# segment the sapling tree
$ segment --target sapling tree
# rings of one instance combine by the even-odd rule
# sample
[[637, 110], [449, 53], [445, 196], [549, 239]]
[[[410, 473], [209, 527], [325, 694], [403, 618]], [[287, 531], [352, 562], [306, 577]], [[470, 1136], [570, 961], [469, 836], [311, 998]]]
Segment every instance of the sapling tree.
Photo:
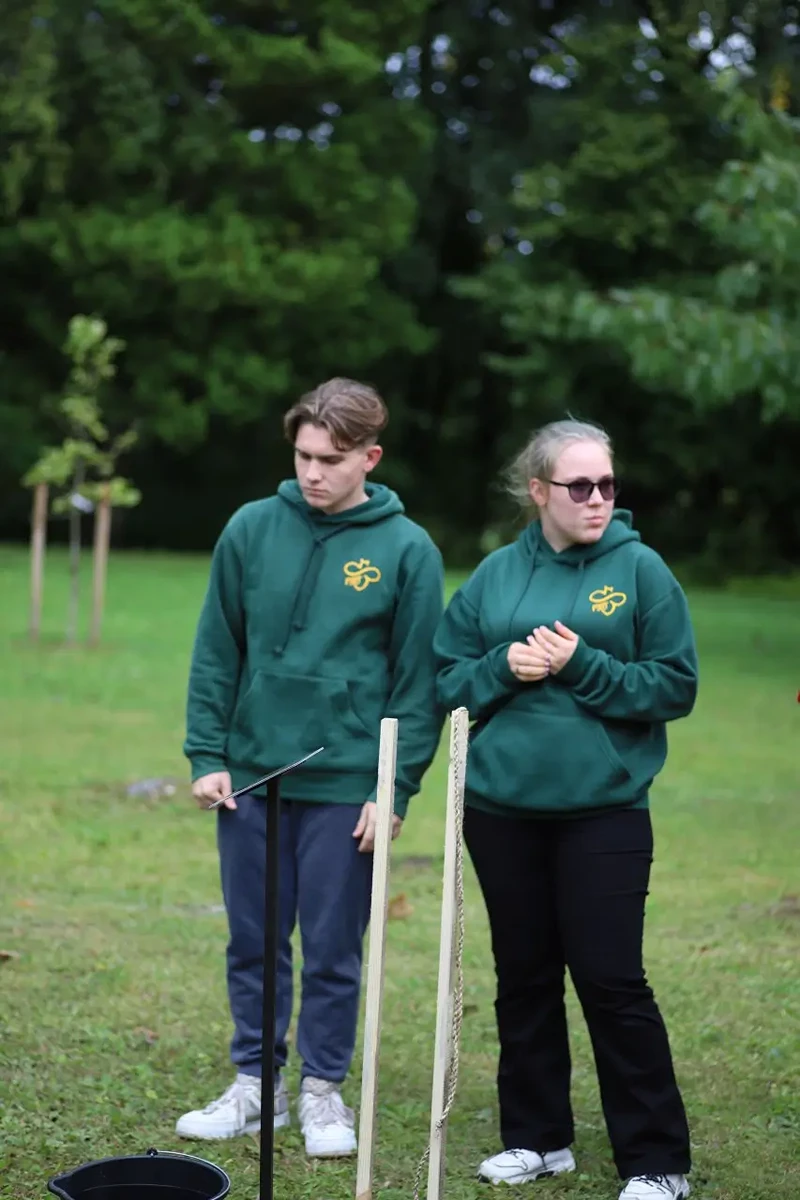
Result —
[[122, 340], [109, 336], [106, 324], [101, 318], [76, 315], [71, 319], [64, 349], [72, 364], [59, 410], [68, 431], [61, 445], [46, 448], [22, 481], [35, 490], [32, 544], [32, 591], [31, 636], [38, 637], [45, 539], [44, 532], [48, 508], [55, 514], [69, 517], [69, 566], [70, 580], [66, 640], [73, 644], [77, 638], [80, 604], [80, 564], [82, 544], [82, 515], [95, 512], [93, 607], [90, 640], [96, 643], [99, 639], [103, 605], [112, 508], [138, 505], [141, 494], [128, 480], [116, 474], [118, 458], [135, 444], [137, 434], [132, 428], [113, 438], [104, 422], [101, 409], [102, 388], [116, 375], [116, 357], [125, 348]]

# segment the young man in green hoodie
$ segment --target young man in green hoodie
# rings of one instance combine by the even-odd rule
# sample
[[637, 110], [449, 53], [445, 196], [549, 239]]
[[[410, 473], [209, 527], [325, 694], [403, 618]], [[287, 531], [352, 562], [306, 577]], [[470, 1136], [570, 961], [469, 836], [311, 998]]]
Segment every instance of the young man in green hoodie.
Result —
[[282, 787], [279, 956], [276, 1007], [276, 1079], [262, 1084], [274, 1088], [274, 1126], [289, 1124], [289, 1107], [283, 1075], [292, 1007], [292, 931], [299, 920], [303, 956], [302, 989], [296, 1040], [302, 1079], [298, 1108], [308, 1154], [323, 1157], [347, 1156], [356, 1150], [353, 1114], [339, 1093], [354, 1054], [364, 938], [369, 916], [380, 722], [385, 715], [399, 718], [394, 837], [437, 749], [442, 723], [436, 706], [432, 638], [443, 607], [443, 567], [440, 553], [422, 528], [407, 518], [395, 492], [366, 480], [383, 455], [378, 439], [389, 418], [384, 402], [371, 387], [337, 377], [304, 397], [284, 417], [284, 431], [294, 447], [296, 479], [281, 483], [275, 496], [245, 505], [229, 520], [216, 546], [193, 652], [188, 692], [186, 754], [191, 764], [194, 796], [202, 809], [219, 800], [218, 833], [222, 885], [229, 926], [227, 980], [234, 1033], [230, 1049], [237, 1079], [216, 1101], [179, 1119], [176, 1132], [188, 1138], [229, 1138], [260, 1128], [264, 881], [266, 822], [263, 795], [224, 800], [234, 790], [322, 745], [326, 750], [285, 780]]

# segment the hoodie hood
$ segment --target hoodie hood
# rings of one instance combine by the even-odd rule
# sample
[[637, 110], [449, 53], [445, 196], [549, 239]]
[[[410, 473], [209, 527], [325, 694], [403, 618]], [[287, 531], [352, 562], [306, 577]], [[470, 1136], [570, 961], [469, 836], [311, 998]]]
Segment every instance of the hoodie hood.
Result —
[[527, 564], [527, 581], [520, 595], [520, 603], [536, 572], [550, 566], [570, 568], [574, 571], [573, 581], [570, 587], [570, 599], [565, 608], [566, 616], [562, 618], [568, 623], [583, 586], [584, 572], [588, 566], [628, 542], [640, 542], [640, 534], [632, 528], [632, 513], [625, 509], [616, 509], [608, 526], [603, 535], [596, 543], [572, 545], [557, 553], [544, 536], [538, 519], [530, 523], [518, 538], [517, 547]]
[[403, 514], [405, 510], [399, 496], [385, 485], [368, 483], [364, 486], [368, 499], [361, 504], [337, 513], [327, 514], [308, 504], [296, 479], [282, 481], [278, 488], [278, 496], [293, 507], [307, 521], [315, 526], [327, 536], [345, 526], [369, 525], [391, 516]]
[[584, 544], [575, 544], [560, 552], [555, 551], [543, 535], [539, 519], [531, 522], [521, 534], [518, 540], [519, 547], [523, 554], [535, 563], [538, 558], [545, 559], [558, 563], [579, 568], [602, 557], [626, 543], [641, 541], [640, 534], [632, 527], [632, 513], [626, 509], [615, 509], [610, 522], [602, 537], [596, 543]]
[[307, 527], [312, 539], [308, 551], [299, 589], [296, 595], [289, 623], [274, 652], [283, 655], [291, 635], [306, 629], [310, 603], [318, 582], [323, 560], [323, 546], [329, 539], [355, 526], [367, 526], [404, 513], [404, 506], [395, 492], [381, 484], [366, 484], [367, 501], [338, 513], [326, 514], [316, 509], [305, 501], [297, 479], [283, 481], [278, 488], [278, 497], [290, 506]]

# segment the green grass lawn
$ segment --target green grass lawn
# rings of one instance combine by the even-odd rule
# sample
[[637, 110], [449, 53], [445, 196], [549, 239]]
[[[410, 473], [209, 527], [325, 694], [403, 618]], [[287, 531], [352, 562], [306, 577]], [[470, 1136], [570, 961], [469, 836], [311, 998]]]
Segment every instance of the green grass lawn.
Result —
[[[20, 1200], [42, 1197], [50, 1175], [95, 1157], [144, 1151], [148, 1146], [205, 1153], [233, 1176], [232, 1197], [256, 1199], [258, 1147], [254, 1139], [204, 1145], [181, 1143], [172, 1134], [177, 1115], [214, 1097], [229, 1081], [229, 1027], [223, 973], [225, 923], [220, 908], [213, 818], [197, 812], [189, 798], [181, 751], [186, 664], [208, 564], [204, 559], [120, 554], [112, 560], [104, 643], [98, 651], [60, 646], [67, 591], [64, 557], [53, 552], [48, 563], [44, 642], [38, 649], [26, 644], [27, 562], [24, 550], [0, 546], [0, 950], [14, 954], [0, 962], [0, 1196]], [[799, 584], [690, 595], [701, 651], [701, 697], [695, 715], [673, 728], [671, 759], [653, 794], [657, 862], [648, 909], [648, 970], [667, 1020], [693, 1131], [695, 1195], [720, 1200], [769, 1200], [800, 1195], [800, 982], [798, 978], [800, 791], [800, 592]], [[376, 1183], [385, 1200], [411, 1198], [414, 1169], [426, 1143], [433, 1047], [446, 763], [437, 761], [394, 852], [391, 894], [406, 895], [411, 912], [389, 924]], [[459, 1200], [487, 1194], [473, 1179], [478, 1159], [497, 1150], [493, 976], [484, 914], [471, 871], [467, 881], [466, 999], [459, 1092], [449, 1131], [447, 1196]], [[571, 997], [579, 1174], [538, 1185], [537, 1195], [589, 1200], [617, 1197], [586, 1035]], [[337, 1199], [354, 1194], [355, 1164], [307, 1163], [296, 1126], [278, 1140], [275, 1196]], [[173, 798], [152, 802], [126, 797], [126, 784], [151, 776], [173, 776], [180, 784]], [[357, 1062], [346, 1095], [357, 1103], [361, 1072]]]

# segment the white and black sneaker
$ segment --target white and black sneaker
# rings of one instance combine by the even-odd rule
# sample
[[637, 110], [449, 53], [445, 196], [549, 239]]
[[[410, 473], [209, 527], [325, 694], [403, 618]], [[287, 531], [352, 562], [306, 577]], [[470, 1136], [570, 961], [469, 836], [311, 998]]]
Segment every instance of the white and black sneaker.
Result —
[[510, 1149], [502, 1152], [482, 1162], [477, 1173], [480, 1180], [496, 1185], [503, 1184], [514, 1185], [554, 1176], [561, 1173], [575, 1171], [576, 1165], [572, 1151], [565, 1149], [541, 1154], [535, 1151], [524, 1149]]
[[683, 1200], [690, 1195], [690, 1188], [685, 1176], [678, 1174], [647, 1174], [629, 1178], [618, 1200]]
[[354, 1112], [344, 1104], [338, 1085], [332, 1082], [312, 1077], [305, 1077], [302, 1082], [298, 1108], [307, 1156], [312, 1157], [331, 1158], [346, 1157], [356, 1153], [357, 1143], [354, 1127]]
[[[202, 1109], [189, 1111], [179, 1119], [176, 1126], [178, 1136], [189, 1139], [208, 1140], [221, 1140], [259, 1132], [261, 1127], [261, 1104], [262, 1094], [261, 1079], [250, 1075], [240, 1073], [232, 1085], [219, 1097]], [[274, 1091], [274, 1113], [273, 1126], [276, 1131], [288, 1125], [290, 1120], [287, 1090], [281, 1076], [276, 1079]]]

